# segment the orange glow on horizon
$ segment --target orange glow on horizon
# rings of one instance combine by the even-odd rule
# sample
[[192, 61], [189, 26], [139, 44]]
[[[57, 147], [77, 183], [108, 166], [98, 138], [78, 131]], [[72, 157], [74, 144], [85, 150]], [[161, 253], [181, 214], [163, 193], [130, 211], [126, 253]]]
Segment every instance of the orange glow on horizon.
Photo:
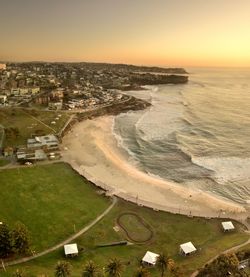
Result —
[[[187, 1], [181, 0], [161, 0], [157, 1], [145, 0], [132, 1], [128, 0], [124, 1], [110, 0], [105, 1], [97, 0], [87, 1], [75, 0], [73, 5], [70, 1], [62, 0], [26, 1], [11, 0], [0, 4], [1, 31], [0, 60], [5, 61], [84, 61], [122, 63], [126, 63], [142, 65], [177, 66], [181, 67], [198, 66], [250, 67], [250, 14], [250, 0], [215, 0], [207, 1], [191, 0]], [[33, 20], [29, 21], [31, 15]]]

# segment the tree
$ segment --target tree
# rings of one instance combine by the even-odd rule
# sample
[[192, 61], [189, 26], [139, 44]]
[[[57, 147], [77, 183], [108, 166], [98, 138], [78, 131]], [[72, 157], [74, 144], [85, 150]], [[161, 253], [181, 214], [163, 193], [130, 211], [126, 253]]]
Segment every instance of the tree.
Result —
[[237, 256], [233, 253], [229, 253], [227, 254], [223, 254], [219, 256], [219, 257], [209, 264], [207, 264], [204, 268], [200, 270], [197, 276], [202, 277], [207, 277], [212, 276], [221, 277], [228, 276], [230, 271], [230, 276], [243, 276], [239, 269], [238, 270], [239, 262]]
[[70, 276], [71, 272], [71, 266], [69, 262], [64, 261], [60, 261], [56, 264], [55, 271], [55, 277], [66, 277]]
[[11, 241], [11, 233], [9, 227], [4, 223], [0, 225], [0, 258], [5, 258], [9, 256], [12, 252]]
[[137, 277], [150, 277], [150, 272], [145, 268], [141, 266], [141, 267], [138, 268], [134, 276]]
[[169, 271], [173, 268], [174, 264], [174, 261], [168, 257], [169, 256], [163, 253], [161, 254], [160, 254], [157, 260], [156, 265], [159, 269], [161, 273], [161, 277], [163, 277], [166, 271], [169, 270]]
[[17, 222], [14, 227], [14, 228], [11, 233], [12, 244], [12, 248], [15, 253], [20, 254], [25, 254], [29, 253], [30, 247], [30, 237], [29, 232], [25, 225], [20, 222]]
[[88, 261], [84, 267], [82, 277], [96, 277], [98, 276], [100, 272], [98, 266], [97, 268], [97, 264], [96, 266], [93, 261], [89, 261], [89, 263]]
[[105, 269], [105, 271], [108, 275], [110, 277], [120, 277], [123, 270], [123, 266], [120, 260], [119, 260], [115, 258], [113, 259], [111, 259], [107, 265]]

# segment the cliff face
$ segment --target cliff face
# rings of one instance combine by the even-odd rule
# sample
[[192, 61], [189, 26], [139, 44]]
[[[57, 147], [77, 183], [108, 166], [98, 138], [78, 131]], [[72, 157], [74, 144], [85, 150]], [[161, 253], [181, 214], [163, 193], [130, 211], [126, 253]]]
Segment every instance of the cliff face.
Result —
[[145, 74], [139, 74], [137, 75], [132, 75], [129, 79], [131, 84], [142, 85], [148, 85], [167, 84], [183, 84], [188, 82], [188, 76], [180, 75], [165, 75]]

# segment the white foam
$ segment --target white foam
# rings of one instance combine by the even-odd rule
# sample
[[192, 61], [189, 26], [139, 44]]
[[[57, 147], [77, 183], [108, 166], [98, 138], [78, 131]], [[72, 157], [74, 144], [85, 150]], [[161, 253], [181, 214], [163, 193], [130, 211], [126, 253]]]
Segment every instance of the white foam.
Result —
[[228, 157], [192, 157], [192, 162], [198, 165], [208, 169], [214, 171], [214, 177], [218, 183], [223, 184], [230, 181], [235, 181], [245, 179], [250, 179], [250, 158]]
[[130, 157], [129, 156], [129, 161], [135, 165], [139, 162], [137, 161], [134, 153], [127, 147], [126, 146], [124, 142], [124, 139], [119, 134], [115, 132], [115, 117], [113, 117], [112, 122], [112, 128], [111, 128], [113, 136], [115, 137], [117, 144], [118, 147], [123, 149], [127, 152]]
[[161, 140], [166, 138], [172, 133], [179, 129], [183, 129], [183, 123], [181, 120], [183, 114], [182, 95], [178, 93], [172, 91], [169, 93], [165, 91], [151, 90], [152, 104], [151, 108], [146, 111], [136, 123], [136, 130], [140, 132], [140, 137], [146, 141]]

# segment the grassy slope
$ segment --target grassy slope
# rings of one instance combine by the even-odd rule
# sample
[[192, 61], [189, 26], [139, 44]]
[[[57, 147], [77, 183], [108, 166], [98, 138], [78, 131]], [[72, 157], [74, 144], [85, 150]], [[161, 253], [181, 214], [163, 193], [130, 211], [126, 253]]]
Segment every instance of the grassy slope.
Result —
[[[37, 130], [40, 130], [46, 134], [53, 133], [53, 130], [40, 123], [30, 116], [31, 115], [54, 129], [56, 133], [61, 129], [68, 119], [70, 117], [64, 113], [58, 121], [56, 125], [51, 125], [51, 121], [54, 121], [59, 113], [55, 112], [50, 112], [38, 111], [32, 112], [27, 110], [25, 113], [22, 109], [5, 108], [0, 110], [0, 123], [6, 128], [18, 128], [20, 134], [17, 138], [13, 137], [5, 137], [4, 146], [17, 146], [26, 144], [26, 140], [36, 133]], [[30, 115], [26, 113], [29, 111]]]
[[[209, 220], [194, 218], [190, 218], [183, 216], [160, 212], [156, 212], [146, 208], [142, 208], [119, 200], [118, 205], [112, 210], [110, 214], [106, 217], [87, 233], [77, 240], [78, 245], [86, 249], [78, 258], [71, 260], [73, 267], [73, 277], [80, 276], [82, 265], [88, 260], [93, 259], [102, 268], [110, 257], [117, 257], [123, 260], [125, 263], [130, 262], [130, 266], [126, 266], [126, 270], [122, 276], [127, 277], [131, 277], [140, 260], [146, 251], [150, 250], [157, 253], [164, 251], [168, 253], [185, 272], [184, 276], [189, 276], [190, 273], [201, 266], [212, 257], [224, 250], [245, 241], [249, 236], [241, 231], [242, 226], [237, 224], [237, 232], [224, 234], [221, 230], [220, 225], [220, 220]], [[98, 244], [122, 240], [125, 238], [123, 232], [116, 233], [112, 228], [115, 226], [117, 217], [122, 213], [129, 211], [135, 212], [142, 216], [146, 222], [150, 224], [154, 231], [155, 235], [153, 241], [147, 245], [140, 245], [122, 246], [103, 248], [96, 248], [95, 245]], [[63, 259], [63, 252], [62, 249], [24, 265], [23, 268], [33, 276], [40, 274], [45, 273], [52, 277], [55, 263], [59, 260]], [[180, 244], [191, 240], [200, 251], [193, 256], [187, 257], [183, 257], [178, 254]], [[152, 276], [159, 276], [159, 274], [155, 269], [151, 269]], [[16, 268], [11, 268], [9, 273]], [[11, 275], [3, 274], [4, 277]]]
[[35, 166], [30, 168], [14, 169], [8, 169], [0, 171], [0, 187], [1, 191], [0, 198], [0, 221], [5, 221], [12, 225], [16, 221], [21, 221], [28, 227], [32, 235], [33, 247], [36, 251], [42, 250], [63, 240], [74, 233], [74, 229], [79, 230], [107, 208], [110, 203], [106, 198], [99, 196], [93, 186], [86, 182], [68, 166], [61, 163], [44, 166]]

